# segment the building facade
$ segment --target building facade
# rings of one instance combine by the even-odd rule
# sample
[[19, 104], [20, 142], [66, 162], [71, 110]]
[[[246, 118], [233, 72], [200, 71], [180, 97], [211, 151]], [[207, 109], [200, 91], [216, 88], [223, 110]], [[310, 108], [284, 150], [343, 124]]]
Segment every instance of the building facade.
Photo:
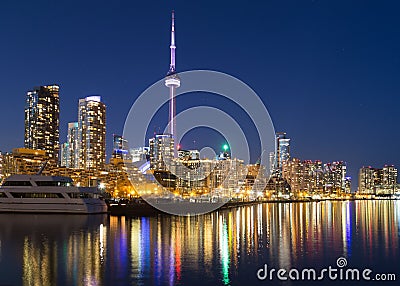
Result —
[[69, 161], [70, 155], [69, 151], [69, 146], [68, 142], [67, 142], [60, 144], [60, 153], [59, 157], [60, 163], [59, 165], [62, 167], [69, 167]]
[[101, 96], [90, 96], [79, 100], [78, 117], [78, 128], [79, 162], [79, 168], [87, 170], [91, 169], [102, 170], [104, 169], [106, 160], [106, 108], [105, 104], [101, 102]]
[[59, 86], [54, 84], [55, 85], [50, 85], [37, 87], [32, 90], [27, 92], [25, 110], [25, 125], [24, 146], [29, 149], [44, 150], [49, 159], [58, 163], [59, 149], [60, 149], [59, 142]]
[[137, 148], [132, 148], [129, 150], [132, 160], [133, 163], [141, 161], [146, 161], [148, 156], [149, 156], [149, 147], [135, 147]]
[[4, 178], [3, 167], [3, 154], [0, 150], [0, 182], [1, 184]]
[[394, 194], [397, 190], [397, 170], [394, 166], [390, 165], [386, 165], [381, 169], [377, 168], [373, 168], [370, 166], [366, 167], [362, 167], [359, 171], [358, 183], [358, 193], [364, 195], [390, 195]]
[[79, 129], [78, 122], [69, 122], [68, 125], [67, 141], [69, 149], [69, 159], [68, 166], [66, 167], [73, 168], [79, 168]]
[[167, 171], [167, 165], [169, 165], [174, 157], [174, 140], [172, 134], [159, 134], [149, 140], [149, 145], [150, 151], [149, 149], [150, 163], [150, 169], [158, 171]]
[[286, 137], [286, 133], [284, 132], [279, 132], [277, 133], [276, 134], [276, 149], [274, 153], [270, 153], [269, 156], [270, 169], [271, 173], [273, 176], [282, 177], [282, 170], [284, 163], [290, 159], [290, 139]]
[[346, 163], [341, 161], [323, 164], [320, 160], [315, 161], [307, 160], [302, 161], [297, 158], [292, 158], [284, 162], [282, 169], [282, 176], [289, 184], [292, 192], [294, 196], [300, 196], [327, 195], [337, 195], [339, 196], [350, 192], [350, 186], [351, 178], [346, 177]]
[[78, 122], [69, 122], [68, 125], [67, 141], [61, 145], [60, 160], [60, 166], [70, 168], [75, 168], [75, 169], [79, 168], [79, 133]]
[[2, 167], [2, 174], [3, 178], [16, 174], [34, 174], [38, 173], [38, 172], [45, 162], [47, 162], [46, 166], [43, 171], [43, 174], [49, 175], [56, 166], [56, 162], [53, 160], [49, 160], [48, 156], [44, 150], [39, 150], [23, 148], [16, 148], [12, 150], [12, 153], [3, 154]]
[[131, 161], [132, 159], [132, 157], [129, 151], [129, 147], [128, 140], [119, 135], [113, 134], [113, 147], [112, 158], [117, 158]]

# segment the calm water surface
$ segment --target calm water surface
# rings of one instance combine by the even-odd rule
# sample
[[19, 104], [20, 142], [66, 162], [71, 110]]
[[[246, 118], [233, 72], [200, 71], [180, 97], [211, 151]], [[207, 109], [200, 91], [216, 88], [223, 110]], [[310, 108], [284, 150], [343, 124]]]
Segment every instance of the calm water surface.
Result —
[[[289, 203], [261, 204], [194, 217], [163, 216], [134, 218], [99, 215], [92, 216], [64, 215], [20, 215], [0, 214], [0, 285], [255, 285], [296, 285], [311, 284], [299, 281], [279, 282], [276, 277], [272, 280], [258, 281], [256, 271], [267, 263], [269, 268], [278, 268], [292, 269], [337, 267], [336, 261], [340, 256], [347, 259], [347, 267], [363, 269], [370, 268], [375, 273], [396, 273], [397, 282], [380, 282], [379, 285], [397, 285], [400, 280], [400, 252], [399, 247], [400, 201], [384, 200], [376, 201]], [[353, 281], [334, 282], [349, 285], [361, 284]], [[330, 280], [325, 279], [317, 285], [326, 285]], [[371, 282], [363, 282], [367, 285], [378, 284]]]

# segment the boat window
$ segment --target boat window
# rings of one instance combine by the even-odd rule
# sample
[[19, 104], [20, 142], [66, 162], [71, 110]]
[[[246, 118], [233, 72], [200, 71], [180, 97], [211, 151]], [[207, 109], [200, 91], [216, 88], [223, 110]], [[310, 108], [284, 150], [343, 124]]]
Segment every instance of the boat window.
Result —
[[93, 198], [93, 194], [89, 193], [80, 193], [80, 197], [83, 198]]
[[7, 196], [4, 192], [0, 192], [0, 198], [7, 198]]
[[63, 195], [60, 193], [25, 193], [15, 192], [11, 192], [12, 197], [17, 198], [63, 198]]
[[39, 186], [72, 186], [72, 184], [71, 182], [55, 181], [36, 181], [36, 184]]
[[68, 196], [71, 198], [79, 198], [79, 193], [68, 193]]
[[71, 198], [93, 198], [93, 194], [89, 193], [68, 193], [68, 196]]
[[31, 182], [29, 181], [7, 181], [2, 185], [5, 186], [32, 186]]

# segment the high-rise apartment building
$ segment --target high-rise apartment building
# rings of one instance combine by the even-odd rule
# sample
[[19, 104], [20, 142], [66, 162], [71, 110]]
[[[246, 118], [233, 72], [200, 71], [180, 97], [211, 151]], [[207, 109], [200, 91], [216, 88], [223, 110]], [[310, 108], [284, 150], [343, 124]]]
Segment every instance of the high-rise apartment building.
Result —
[[149, 147], [137, 147], [135, 148], [131, 148], [129, 151], [129, 153], [132, 159], [132, 162], [146, 161], [149, 154]]
[[67, 141], [69, 146], [69, 163], [67, 167], [72, 168], [79, 168], [79, 129], [78, 122], [69, 122], [68, 125]]
[[130, 161], [132, 160], [132, 157], [129, 151], [129, 147], [128, 140], [119, 135], [113, 134], [113, 147], [112, 158], [117, 158]]
[[79, 140], [79, 131], [78, 122], [69, 122], [68, 125], [67, 141], [61, 145], [60, 160], [60, 165], [69, 168], [79, 168], [79, 145], [80, 147]]
[[58, 163], [59, 147], [59, 86], [55, 84], [51, 85], [36, 87], [32, 90], [27, 92], [25, 110], [25, 129], [24, 144], [25, 148], [41, 150], [45, 151], [50, 160]]
[[60, 156], [59, 154], [60, 166], [63, 167], [69, 167], [70, 157], [70, 150], [68, 142], [67, 142], [60, 144]]
[[167, 165], [171, 162], [174, 157], [174, 140], [172, 134], [159, 134], [149, 140], [149, 145], [150, 149], [149, 153], [150, 157], [150, 169], [160, 171], [167, 171]]
[[282, 168], [285, 162], [289, 160], [290, 156], [290, 139], [286, 137], [286, 133], [284, 132], [280, 132], [276, 133], [276, 147], [274, 159], [270, 153], [270, 164], [273, 164], [273, 167], [272, 174], [276, 176], [282, 176]]
[[101, 102], [101, 96], [90, 96], [79, 100], [78, 115], [78, 134], [79, 156], [79, 168], [88, 170], [92, 169], [99, 170], [103, 170], [105, 166], [106, 156], [106, 108], [105, 104]]
[[398, 173], [396, 168], [392, 165], [386, 165], [382, 170], [382, 184], [386, 186], [392, 187], [392, 186], [397, 184], [397, 175]]
[[362, 167], [359, 171], [358, 191], [360, 194], [377, 195], [389, 195], [394, 194], [397, 188], [397, 169], [393, 166], [385, 166], [382, 169], [369, 167]]
[[325, 189], [326, 192], [335, 193], [337, 193], [344, 192], [346, 188], [345, 189], [346, 167], [346, 163], [342, 161], [340, 161], [336, 162], [328, 163], [324, 164]]
[[366, 167], [362, 167], [359, 171], [358, 186], [358, 192], [365, 194], [370, 194], [374, 193], [374, 191], [375, 185], [380, 184], [379, 179], [380, 175], [379, 174], [379, 169], [373, 168], [370, 166]]
[[296, 158], [292, 158], [284, 162], [282, 174], [284, 179], [288, 182], [291, 187], [291, 191], [295, 194], [298, 193], [305, 192], [309, 195], [318, 194], [334, 194], [339, 195], [350, 191], [350, 181], [348, 177], [346, 177], [346, 163], [341, 161], [323, 164], [320, 160], [314, 161], [308, 160], [302, 161]]

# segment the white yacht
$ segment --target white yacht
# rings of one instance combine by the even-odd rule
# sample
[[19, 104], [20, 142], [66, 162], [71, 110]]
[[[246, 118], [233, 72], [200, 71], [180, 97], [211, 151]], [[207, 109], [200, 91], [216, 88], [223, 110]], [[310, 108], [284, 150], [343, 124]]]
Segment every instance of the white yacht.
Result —
[[48, 213], [65, 213], [82, 214], [107, 213], [107, 206], [105, 202], [101, 197], [96, 188], [80, 188], [73, 185], [72, 179], [68, 177], [35, 175], [13, 175], [6, 179], [0, 188], [0, 212]]

